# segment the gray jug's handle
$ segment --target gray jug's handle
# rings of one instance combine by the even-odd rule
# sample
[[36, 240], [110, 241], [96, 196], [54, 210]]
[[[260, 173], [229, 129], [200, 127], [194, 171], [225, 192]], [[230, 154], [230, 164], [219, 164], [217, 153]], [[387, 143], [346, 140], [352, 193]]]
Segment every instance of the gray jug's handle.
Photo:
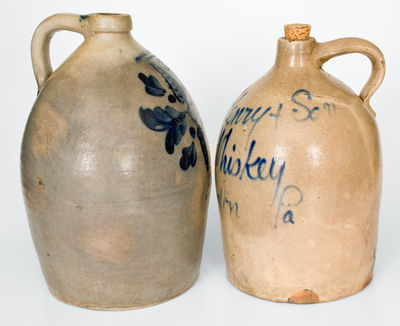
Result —
[[323, 43], [317, 43], [313, 53], [315, 63], [320, 67], [327, 61], [333, 57], [351, 53], [360, 53], [368, 57], [372, 65], [372, 69], [370, 77], [361, 91], [359, 96], [373, 116], [375, 117], [376, 114], [371, 107], [369, 102], [371, 97], [381, 84], [385, 75], [385, 61], [382, 52], [372, 43], [366, 40], [358, 38], [343, 38]]
[[35, 31], [31, 43], [31, 55], [33, 68], [38, 87], [38, 91], [39, 93], [46, 81], [53, 72], [49, 55], [49, 47], [50, 41], [55, 32], [62, 30], [66, 30], [76, 32], [82, 34], [86, 38], [89, 32], [87, 22], [87, 16], [82, 16], [75, 14], [55, 14], [42, 21]]

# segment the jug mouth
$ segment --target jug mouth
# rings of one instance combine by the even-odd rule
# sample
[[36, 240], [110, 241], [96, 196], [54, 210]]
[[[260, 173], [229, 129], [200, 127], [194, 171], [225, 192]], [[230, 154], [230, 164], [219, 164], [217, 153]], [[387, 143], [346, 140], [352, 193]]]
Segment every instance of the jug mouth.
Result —
[[115, 13], [93, 13], [88, 15], [81, 15], [80, 18], [81, 23], [87, 21], [88, 29], [94, 32], [128, 32], [132, 30], [132, 21], [131, 16], [127, 14]]

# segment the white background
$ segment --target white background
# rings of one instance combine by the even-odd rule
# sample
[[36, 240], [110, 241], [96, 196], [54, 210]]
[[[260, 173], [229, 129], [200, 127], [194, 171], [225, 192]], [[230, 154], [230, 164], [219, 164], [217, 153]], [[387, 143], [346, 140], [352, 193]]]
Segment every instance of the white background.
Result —
[[[400, 236], [399, 232], [400, 158], [399, 149], [400, 37], [398, 23], [400, 6], [394, 1], [332, 1], [288, 1], [221, 1], [135, 0], [89, 1], [77, 0], [59, 1], [51, 0], [41, 1], [1, 0], [0, 77], [1, 102], [0, 135], [0, 325], [235, 325], [388, 325], [400, 325]], [[312, 305], [295, 305], [269, 302], [249, 296], [236, 289], [226, 280], [216, 196], [212, 188], [204, 253], [199, 280], [188, 292], [173, 300], [157, 306], [140, 310], [120, 312], [102, 312], [83, 309], [61, 303], [52, 297], [46, 287], [32, 243], [23, 205], [19, 175], [19, 152], [24, 127], [36, 94], [36, 85], [30, 63], [30, 41], [34, 30], [41, 20], [57, 12], [70, 12], [84, 14], [95, 12], [119, 12], [132, 14], [134, 38], [164, 61], [183, 81], [198, 106], [213, 152], [223, 118], [236, 96], [251, 83], [265, 73], [273, 63], [277, 38], [282, 36], [284, 23], [302, 22], [312, 24], [311, 34], [320, 42], [348, 36], [363, 37], [377, 44], [385, 55], [387, 63], [387, 74], [384, 83], [372, 99], [371, 103], [376, 112], [383, 147], [384, 169], [384, 183], [375, 276], [371, 284], [359, 294], [335, 302]], [[326, 70], [359, 92], [371, 73], [369, 61], [360, 55], [349, 55], [331, 61], [324, 66]], [[51, 48], [51, 57], [55, 68], [68, 57], [81, 41], [81, 35], [61, 31], [54, 37]]]

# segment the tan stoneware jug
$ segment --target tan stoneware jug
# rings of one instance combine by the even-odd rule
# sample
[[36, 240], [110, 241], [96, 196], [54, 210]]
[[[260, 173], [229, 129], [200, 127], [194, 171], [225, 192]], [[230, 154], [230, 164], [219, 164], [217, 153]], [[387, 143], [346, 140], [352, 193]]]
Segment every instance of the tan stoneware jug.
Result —
[[[93, 14], [89, 15], [57, 14], [43, 21], [35, 31], [32, 42], [32, 60], [39, 91], [27, 124], [22, 144], [21, 169], [24, 197], [32, 236], [44, 275], [51, 293], [62, 301], [89, 308], [117, 310], [148, 306], [173, 298], [188, 289], [195, 281], [198, 275], [202, 252], [210, 185], [209, 153], [203, 128], [195, 106], [187, 92], [170, 69], [134, 40], [130, 33], [132, 27], [131, 16], [122, 14]], [[53, 73], [49, 59], [49, 43], [53, 34], [61, 29], [81, 33], [84, 37], [83, 44]]]
[[[237, 288], [254, 296], [278, 302], [309, 303], [329, 301], [352, 295], [365, 287], [372, 278], [375, 255], [382, 175], [380, 141], [374, 112], [369, 105], [370, 98], [384, 79], [385, 67], [383, 55], [375, 45], [363, 39], [347, 38], [321, 43], [309, 37], [310, 25], [293, 24], [285, 26], [285, 37], [278, 40], [276, 62], [270, 71], [244, 91], [234, 103], [224, 121], [217, 149], [215, 173], [223, 236], [224, 249], [228, 278]], [[331, 58], [348, 53], [360, 53], [366, 55], [372, 63], [372, 73], [359, 97], [348, 87], [324, 71], [321, 65]]]

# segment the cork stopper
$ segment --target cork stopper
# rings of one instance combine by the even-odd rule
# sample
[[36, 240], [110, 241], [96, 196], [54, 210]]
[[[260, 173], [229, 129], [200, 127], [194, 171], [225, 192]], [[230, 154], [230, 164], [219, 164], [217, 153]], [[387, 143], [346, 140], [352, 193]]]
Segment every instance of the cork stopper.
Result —
[[286, 39], [290, 41], [297, 41], [308, 40], [311, 28], [311, 26], [307, 24], [289, 24], [284, 26], [285, 36]]

